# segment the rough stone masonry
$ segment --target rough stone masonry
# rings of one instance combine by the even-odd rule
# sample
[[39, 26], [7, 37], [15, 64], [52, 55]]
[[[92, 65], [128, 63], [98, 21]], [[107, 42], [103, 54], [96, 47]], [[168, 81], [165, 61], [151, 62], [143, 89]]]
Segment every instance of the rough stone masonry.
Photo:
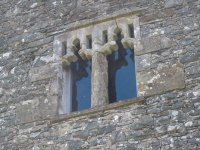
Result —
[[[159, 149], [164, 150], [196, 150], [200, 149], [200, 30], [200, 0], [161, 0], [157, 1], [141, 0], [42, 0], [33, 1], [23, 0], [1, 0], [0, 3], [0, 149], [5, 150], [80, 150], [78, 149], [132, 150], [136, 149], [143, 150], [150, 149], [155, 150]], [[106, 18], [115, 14], [123, 14], [127, 12], [134, 12], [140, 19], [140, 28], [141, 40], [143, 51], [135, 51], [136, 57], [136, 63], [139, 93], [140, 97], [130, 100], [67, 115], [61, 116], [58, 115], [58, 108], [57, 93], [59, 93], [59, 89], [53, 88], [62, 83], [55, 82], [59, 68], [54, 62], [54, 58], [53, 43], [54, 37], [65, 32], [70, 28], [72, 24], [78, 24], [83, 21], [88, 22], [94, 21], [100, 18]]]

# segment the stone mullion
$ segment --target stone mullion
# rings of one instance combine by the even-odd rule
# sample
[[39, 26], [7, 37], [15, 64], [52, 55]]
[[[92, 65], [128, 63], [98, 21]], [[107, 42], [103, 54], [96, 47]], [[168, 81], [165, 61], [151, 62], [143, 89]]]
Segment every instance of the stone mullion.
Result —
[[92, 107], [102, 106], [108, 104], [108, 64], [106, 56], [101, 51], [101, 50], [103, 43], [103, 33], [101, 29], [96, 26], [93, 28], [92, 35], [92, 48], [93, 52], [92, 57], [92, 92], [91, 103]]
[[108, 64], [106, 56], [103, 53], [96, 51], [93, 52], [92, 61], [92, 99], [91, 97], [92, 102], [91, 103], [92, 107], [102, 106], [108, 104]]

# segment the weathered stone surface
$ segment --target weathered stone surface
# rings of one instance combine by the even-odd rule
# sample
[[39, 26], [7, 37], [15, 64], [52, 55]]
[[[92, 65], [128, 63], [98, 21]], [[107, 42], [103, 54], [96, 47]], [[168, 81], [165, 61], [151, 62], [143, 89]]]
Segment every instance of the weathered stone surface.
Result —
[[54, 64], [49, 64], [47, 65], [34, 68], [31, 69], [29, 73], [29, 77], [31, 81], [32, 82], [33, 82], [46, 79], [50, 78], [55, 76], [57, 72], [56, 67], [56, 65]]
[[177, 1], [171, 0], [165, 0], [165, 7], [168, 8], [177, 6], [183, 4], [183, 0], [175, 0]]
[[142, 44], [143, 48], [141, 50], [137, 51], [135, 51], [136, 55], [139, 55], [152, 52], [164, 49], [170, 48], [172, 44], [172, 41], [167, 37], [163, 35], [158, 35], [160, 36], [153, 36], [147, 37], [142, 39]]
[[[49, 150], [84, 149], [88, 150], [101, 149], [112, 150], [119, 149], [128, 150], [149, 149], [155, 150], [160, 149], [164, 150], [171, 149], [189, 150], [200, 149], [199, 139], [200, 113], [200, 78], [199, 74], [200, 58], [200, 23], [199, 8], [200, 4], [198, 0], [163, 0], [159, 1], [141, 0], [123, 0], [119, 1], [113, 0], [59, 0], [21, 1], [1, 0], [0, 5], [0, 117], [0, 150]], [[128, 13], [131, 14], [137, 14], [137, 26], [134, 26], [135, 37], [137, 40], [134, 46], [134, 50], [136, 58], [136, 63], [138, 72], [137, 77], [140, 82], [141, 76], [148, 86], [144, 90], [155, 95], [145, 98], [146, 104], [142, 103], [126, 103], [117, 107], [113, 105], [106, 106], [106, 110], [88, 110], [84, 112], [75, 112], [79, 115], [68, 115], [60, 120], [56, 117], [57, 122], [50, 121], [46, 118], [56, 114], [58, 97], [50, 97], [59, 94], [59, 82], [53, 83], [56, 78], [54, 73], [55, 69], [51, 68], [52, 62], [54, 62], [54, 54], [61, 51], [54, 51], [53, 44], [54, 37], [84, 24], [88, 24], [93, 25], [93, 21], [102, 22], [102, 19], [113, 18], [117, 15], [123, 16]], [[114, 34], [108, 36], [108, 42], [113, 41]], [[185, 86], [181, 90], [182, 84], [178, 84], [183, 79], [185, 80]], [[184, 66], [179, 65], [171, 66], [179, 60]], [[118, 25], [122, 27], [123, 21], [118, 21]], [[160, 79], [153, 78], [160, 74]], [[152, 79], [156, 80], [152, 83], [148, 83]], [[162, 64], [169, 64], [162, 68]], [[61, 44], [56, 49], [62, 48]], [[181, 76], [185, 71], [185, 77]], [[165, 87], [163, 80], [167, 83]], [[177, 90], [173, 90], [175, 85]], [[149, 87], [153, 87], [150, 92]], [[175, 74], [171, 75], [172, 70]], [[66, 40], [65, 36], [62, 40]]]
[[184, 54], [180, 57], [180, 62], [183, 63], [187, 63], [191, 62], [198, 61], [200, 57], [200, 49], [198, 48], [194, 48], [191, 50], [189, 50]]
[[99, 52], [95, 52], [93, 53], [92, 64], [92, 68], [96, 68], [94, 69], [92, 69], [92, 103], [92, 107], [101, 106], [108, 104], [108, 71], [107, 73], [108, 68], [108, 64], [107, 59], [105, 55]]
[[[49, 118], [55, 116], [57, 113], [57, 101], [56, 97], [53, 96], [47, 99], [34, 99], [25, 101], [21, 103], [16, 108], [16, 123], [19, 124], [30, 122], [37, 120], [40, 120], [44, 118]], [[50, 110], [52, 111], [49, 111]]]
[[65, 148], [62, 150], [66, 149], [67, 150], [75, 149], [73, 150], [80, 150], [82, 146], [84, 143], [81, 141], [68, 141], [67, 143], [66, 141]]
[[36, 99], [34, 100], [29, 100], [22, 103], [18, 106], [17, 105], [16, 112], [16, 121], [17, 123], [32, 122], [35, 118], [36, 113], [38, 113], [36, 109], [37, 109], [37, 105], [39, 102], [40, 101]]
[[141, 71], [147, 69], [149, 69], [151, 65], [151, 61], [152, 57], [151, 59], [151, 54], [145, 54], [143, 55], [135, 56], [135, 60], [136, 66], [137, 71]]
[[152, 116], [149, 116], [145, 115], [141, 117], [140, 119], [141, 125], [142, 123], [145, 127], [146, 124], [146, 126], [150, 126], [154, 124], [154, 121]]
[[4, 93], [2, 92], [4, 92], [2, 88], [0, 88], [0, 99], [2, 97]]
[[113, 136], [114, 137], [113, 142], [114, 143], [116, 143], [126, 141], [126, 137], [125, 133], [121, 131], [117, 131]]
[[147, 71], [139, 72], [138, 75], [138, 82], [139, 94], [147, 96], [148, 95], [153, 95], [162, 93], [173, 90], [177, 89], [181, 89], [185, 87], [185, 78], [184, 74], [183, 65], [179, 63], [172, 65], [164, 65], [160, 66], [156, 69], [154, 69]]

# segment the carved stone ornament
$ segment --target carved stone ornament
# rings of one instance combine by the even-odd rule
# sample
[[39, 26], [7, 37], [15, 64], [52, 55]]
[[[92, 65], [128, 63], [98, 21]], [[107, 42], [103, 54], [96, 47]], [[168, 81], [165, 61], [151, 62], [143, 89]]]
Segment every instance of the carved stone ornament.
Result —
[[57, 78], [58, 88], [60, 92], [58, 93], [59, 101], [59, 114], [63, 114], [71, 112], [72, 100], [72, 80], [73, 74], [71, 70], [70, 64], [76, 62], [79, 56], [84, 60], [92, 60], [91, 69], [92, 67], [91, 82], [91, 107], [97, 107], [109, 104], [108, 87], [108, 65], [107, 56], [118, 50], [117, 42], [116, 41], [120, 34], [121, 41], [124, 47], [134, 49], [134, 52], [140, 51], [143, 48], [141, 44], [140, 30], [139, 25], [139, 19], [136, 15], [128, 15], [123, 17], [119, 16], [113, 17], [108, 19], [88, 22], [84, 24], [76, 23], [69, 28], [67, 32], [61, 34], [55, 37], [54, 42], [54, 55], [55, 61], [58, 65], [58, 74]]
[[[129, 16], [127, 17], [123, 17], [112, 19], [108, 21], [98, 23], [78, 28], [74, 30], [69, 31], [61, 35], [63, 37], [61, 41], [66, 43], [65, 49], [66, 47], [66, 54], [64, 55], [60, 55], [60, 59], [63, 64], [68, 65], [78, 60], [76, 54], [80, 55], [80, 57], [84, 60], [89, 59], [87, 60], [92, 59], [93, 53], [96, 51], [102, 53], [106, 56], [112, 54], [112, 52], [117, 50], [118, 49], [116, 41], [118, 33], [121, 32], [122, 38], [122, 43], [125, 48], [129, 48], [134, 49], [138, 44], [140, 40], [140, 36], [138, 33], [137, 27], [138, 23], [138, 17], [134, 16]], [[77, 43], [81, 44], [80, 45], [80, 50], [77, 49]], [[135, 30], [130, 31], [130, 27]], [[131, 37], [131, 35], [135, 35], [135, 37]], [[92, 37], [90, 38], [92, 39], [88, 39], [88, 36]], [[79, 52], [75, 54], [76, 50], [77, 51]], [[135, 33], [130, 33], [130, 32], [134, 32]]]

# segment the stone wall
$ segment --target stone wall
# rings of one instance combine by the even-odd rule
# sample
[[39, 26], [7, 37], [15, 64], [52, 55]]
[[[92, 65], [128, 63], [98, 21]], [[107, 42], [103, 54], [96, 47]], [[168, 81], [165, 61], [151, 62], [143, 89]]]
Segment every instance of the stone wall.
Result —
[[[73, 0], [54, 1], [38, 0], [34, 2], [26, 0], [1, 0], [0, 5], [0, 101], [0, 149], [6, 150], [13, 149], [27, 150], [60, 149], [157, 149], [200, 149], [200, 133], [199, 129], [200, 123], [200, 50], [200, 0], [162, 0], [158, 1], [138, 0]], [[57, 116], [57, 109], [58, 105], [54, 80], [56, 78], [57, 70], [56, 64], [53, 63], [53, 41], [55, 36], [68, 30], [71, 24], [77, 24], [81, 21], [89, 21], [113, 15], [127, 12], [132, 11], [140, 17], [140, 26], [142, 41], [144, 51], [140, 52], [136, 52], [137, 75], [138, 79], [141, 97], [137, 99], [110, 105], [64, 116]]]

